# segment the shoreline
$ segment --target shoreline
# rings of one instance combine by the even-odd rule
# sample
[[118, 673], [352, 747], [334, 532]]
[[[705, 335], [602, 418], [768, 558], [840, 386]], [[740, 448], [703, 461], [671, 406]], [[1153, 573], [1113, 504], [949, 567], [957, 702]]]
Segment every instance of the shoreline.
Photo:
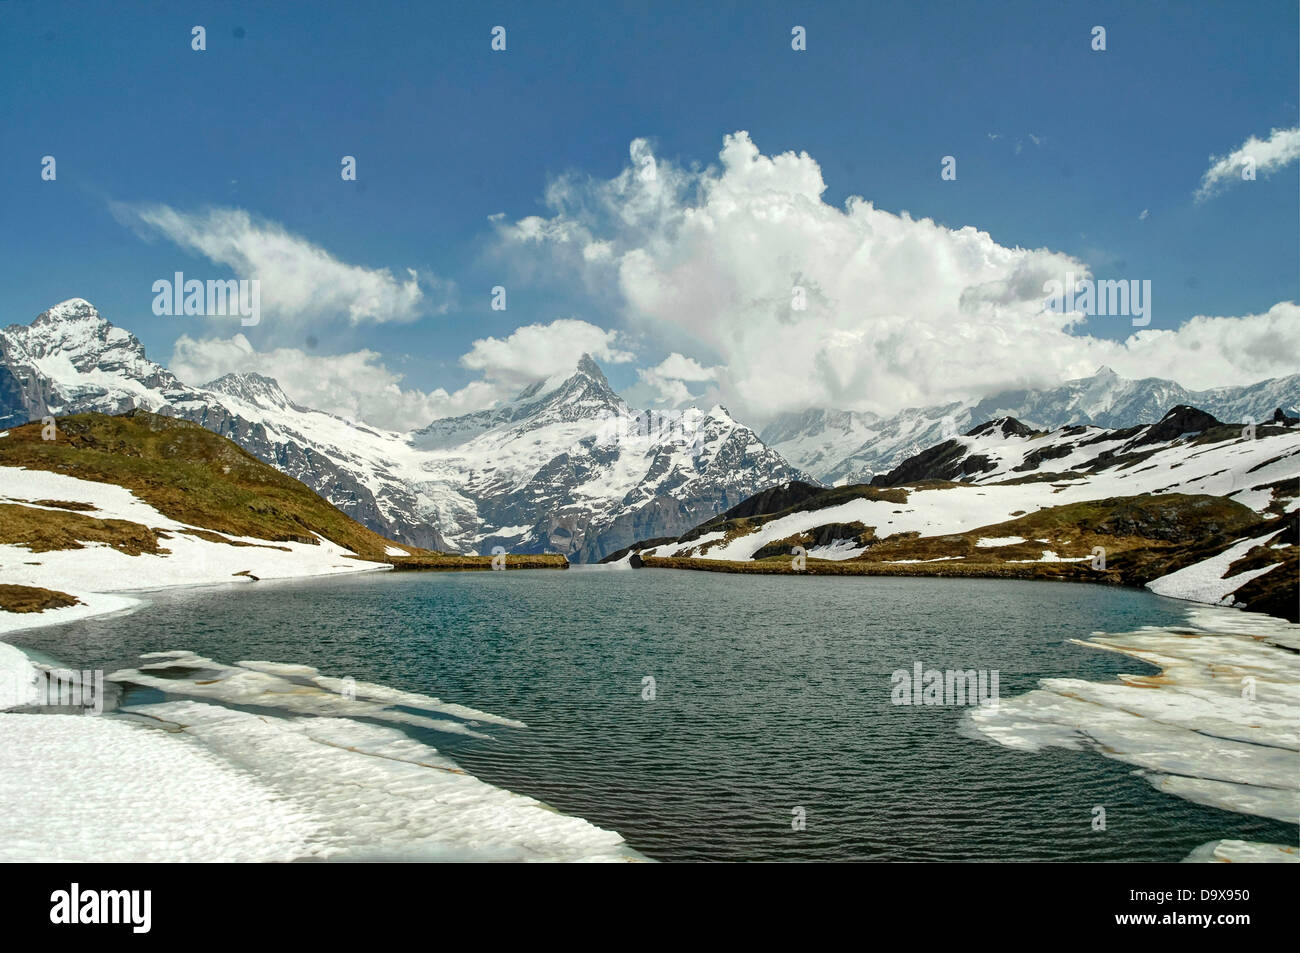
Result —
[[[109, 674], [108, 682], [167, 692], [167, 700], [132, 702], [95, 714], [5, 710], [26, 705], [20, 689], [49, 667], [17, 648], [0, 641], [0, 690], [0, 725], [0, 860], [11, 862], [224, 862], [373, 861], [650, 862], [615, 832], [480, 779], [402, 729], [408, 725], [488, 739], [493, 728], [527, 729], [522, 722], [426, 695], [324, 675], [309, 665], [250, 661], [227, 665], [183, 651], [148, 653], [132, 668]], [[61, 827], [58, 839], [42, 836]]]
[[[409, 860], [644, 859], [625, 843], [601, 840], [615, 834], [467, 774], [435, 749], [404, 736], [392, 708], [416, 709], [415, 717], [454, 731], [482, 731], [481, 723], [522, 727], [505, 719], [378, 685], [358, 685], [357, 697], [366, 711], [349, 710], [337, 683], [309, 666], [265, 663], [226, 665], [183, 652], [168, 652], [112, 677], [147, 687], [185, 689], [175, 701], [127, 705], [108, 716], [115, 727], [70, 724], [78, 715], [0, 712], [0, 729], [11, 752], [16, 723], [26, 746], [68, 751], [76, 765], [83, 745], [119, 750], [125, 765], [165, 756], [200, 757], [193, 767], [211, 785], [224, 785], [228, 769], [251, 776], [250, 785], [232, 781], [220, 790], [220, 804], [248, 803], [257, 817], [241, 816], [244, 829], [274, 820], [276, 835], [265, 842], [275, 856], [238, 855], [244, 860]], [[1191, 603], [1187, 631], [1176, 625], [1071, 639], [1078, 646], [1118, 652], [1157, 667], [1158, 675], [1121, 675], [1109, 682], [1045, 677], [1036, 688], [1003, 702], [991, 712], [972, 711], [970, 735], [983, 742], [1034, 752], [1052, 746], [1091, 749], [1096, 755], [1131, 762], [1159, 792], [1239, 813], [1285, 819], [1293, 812], [1285, 792], [1248, 774], [1217, 778], [1214, 770], [1190, 771], [1183, 764], [1213, 765], [1223, 743], [1240, 744], [1255, 760], [1249, 770], [1286, 774], [1300, 754], [1274, 734], [1300, 722], [1300, 628], [1265, 615]], [[432, 848], [427, 842], [370, 845], [360, 840], [320, 847], [321, 828], [345, 826], [369, 809], [321, 794], [310, 811], [297, 808], [304, 789], [321, 782], [316, 769], [296, 773], [246, 747], [248, 743], [318, 764], [320, 776], [394, 770], [421, 784], [439, 784], [424, 775], [468, 779], [455, 782], [513, 808], [535, 808], [591, 828], [573, 828], [598, 857], [535, 858], [512, 847], [494, 856]], [[1237, 737], [1261, 732], [1259, 712], [1217, 713], [1238, 687], [1222, 680], [1247, 670], [1258, 678], [1262, 703], [1273, 689], [1289, 692], [1287, 706], [1267, 719], [1263, 737]], [[1291, 845], [1217, 839], [1195, 848], [1185, 861], [1295, 860]], [[291, 730], [276, 717], [269, 728], [237, 709], [275, 699], [285, 719], [308, 726]], [[310, 716], [324, 716], [348, 729], [344, 734], [318, 734]], [[190, 849], [245, 850], [218, 837]], [[1078, 712], [1060, 713], [1060, 699], [1074, 699]], [[353, 759], [334, 763], [339, 746], [351, 750]], [[1220, 679], [1218, 695], [1207, 702], [1202, 693]], [[175, 809], [183, 812], [191, 795], [179, 791]], [[145, 740], [143, 722], [164, 730]], [[294, 810], [284, 813], [284, 791], [291, 791]], [[0, 641], [0, 661], [5, 652], [27, 654]], [[404, 806], [432, 824], [419, 804]], [[52, 723], [14, 722], [15, 718], [60, 720]], [[186, 752], [160, 745], [168, 742], [188, 744]], [[354, 729], [353, 714], [372, 724]], [[11, 768], [27, 770], [11, 753]], [[180, 679], [163, 673], [174, 667]]]
[[[1227, 606], [1220, 599], [1198, 598], [1183, 591], [1161, 591], [1153, 585], [1194, 567], [1174, 571], [1144, 583], [1128, 582], [1116, 569], [1092, 570], [1087, 562], [1073, 561], [1039, 562], [1020, 564], [965, 564], [947, 560], [927, 562], [889, 563], [818, 559], [809, 556], [803, 570], [792, 569], [790, 557], [773, 557], [756, 561], [719, 560], [700, 557], [675, 557], [639, 556], [641, 565], [633, 568], [757, 575], [943, 578], [978, 578], [1049, 582], [1063, 582], [1116, 587], [1143, 591], [1195, 605], [1240, 609], [1266, 618], [1289, 622], [1297, 621], [1243, 605]], [[1231, 592], [1250, 581], [1250, 575], [1238, 581], [1234, 576], [1226, 591]]]
[[[244, 575], [225, 580], [209, 580], [106, 591], [92, 591], [51, 583], [56, 592], [78, 599], [77, 604], [34, 611], [16, 612], [0, 609], [0, 638], [14, 632], [72, 623], [119, 612], [130, 612], [149, 603], [138, 594], [286, 582], [299, 582], [336, 576], [396, 572], [410, 573], [467, 572], [492, 571], [491, 557], [457, 556], [448, 559], [465, 560], [454, 565], [402, 565], [366, 562], [342, 571], [306, 573], [265, 578]], [[544, 554], [539, 556], [508, 557], [507, 570], [560, 570], [568, 568], [567, 560], [561, 555]]]

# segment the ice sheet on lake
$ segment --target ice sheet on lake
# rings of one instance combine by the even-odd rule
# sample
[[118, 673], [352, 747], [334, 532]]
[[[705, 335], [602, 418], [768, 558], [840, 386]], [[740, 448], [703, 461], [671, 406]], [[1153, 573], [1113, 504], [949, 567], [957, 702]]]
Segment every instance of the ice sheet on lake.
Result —
[[494, 787], [464, 772], [435, 749], [410, 738], [397, 729], [343, 718], [281, 717], [238, 711], [207, 703], [180, 701], [130, 707], [126, 709], [178, 727], [228, 762], [247, 771], [318, 825], [307, 855], [331, 860], [478, 861], [621, 861], [641, 859], [615, 832], [601, 829], [580, 818], [560, 814], [539, 801]]
[[0, 711], [27, 703], [28, 690], [36, 680], [37, 670], [23, 651], [0, 642]]
[[1204, 607], [1188, 614], [1197, 628], [1146, 628], [1130, 633], [1094, 636], [1077, 644], [1117, 652], [1149, 663], [1162, 671], [1156, 675], [1121, 675], [1118, 682], [1098, 683], [1072, 678], [1044, 678], [1037, 690], [967, 713], [966, 728], [987, 739], [1020, 750], [1038, 750], [1046, 746], [1085, 747], [1139, 767], [1157, 789], [1206, 805], [1293, 822], [1300, 816], [1300, 654], [1300, 626], [1256, 614]]
[[[265, 662], [226, 665], [188, 651], [149, 653], [141, 666], [108, 677], [159, 689], [180, 700], [131, 704], [101, 716], [0, 713], [0, 861], [234, 861], [351, 860], [612, 861], [644, 860], [618, 834], [480, 780], [463, 771], [435, 748], [407, 735], [397, 724], [485, 737], [467, 726], [524, 727], [523, 723], [421, 694], [323, 675], [312, 666]], [[35, 670], [24, 653], [0, 642], [0, 675], [28, 678]]]
[[[291, 714], [336, 717], [362, 717], [467, 735], [484, 738], [462, 722], [487, 723], [511, 727], [526, 727], [524, 723], [460, 705], [445, 703], [436, 698], [349, 679], [325, 676], [311, 666], [253, 661], [227, 665], [188, 651], [146, 653], [146, 663], [137, 668], [118, 671], [108, 676], [111, 681], [132, 683], [170, 693], [211, 699], [221, 703], [277, 709]], [[431, 717], [445, 714], [461, 721]], [[422, 713], [407, 712], [401, 708], [413, 708]]]

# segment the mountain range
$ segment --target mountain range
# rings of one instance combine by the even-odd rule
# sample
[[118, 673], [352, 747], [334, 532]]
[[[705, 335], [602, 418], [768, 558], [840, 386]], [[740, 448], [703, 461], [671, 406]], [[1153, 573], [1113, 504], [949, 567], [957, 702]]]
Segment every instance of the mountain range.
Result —
[[187, 419], [233, 441], [260, 459], [310, 487], [353, 519], [388, 538], [421, 548], [468, 553], [562, 553], [575, 562], [596, 561], [639, 540], [676, 536], [773, 486], [792, 481], [833, 484], [864, 483], [974, 424], [1006, 415], [1043, 430], [1075, 423], [1114, 427], [1156, 422], [1171, 405], [1191, 403], [1225, 419], [1267, 419], [1274, 409], [1300, 406], [1300, 375], [1195, 393], [1164, 379], [1126, 380], [1109, 370], [1047, 390], [1008, 391], [988, 398], [906, 410], [889, 417], [851, 411], [815, 410], [778, 417], [757, 435], [720, 405], [665, 414], [635, 410], [613, 391], [597, 364], [584, 354], [569, 372], [533, 384], [499, 407], [432, 422], [410, 433], [386, 430], [299, 405], [270, 377], [252, 373], [230, 374], [198, 387], [185, 383], [148, 356], [136, 336], [108, 321], [86, 300], [74, 297], [45, 311], [29, 324], [0, 329], [0, 428], [44, 417], [90, 412], [117, 414], [136, 409]]
[[1191, 405], [1223, 420], [1264, 422], [1280, 407], [1293, 417], [1300, 406], [1300, 374], [1240, 386], [1191, 391], [1173, 381], [1157, 378], [1130, 380], [1103, 366], [1091, 377], [1069, 381], [1050, 389], [1005, 391], [986, 398], [904, 410], [889, 417], [851, 411], [812, 410], [778, 416], [761, 431], [762, 440], [792, 464], [822, 482], [835, 485], [871, 482], [875, 475], [887, 473], [921, 451], [987, 421], [1010, 416], [1035, 429], [1050, 430], [1075, 424], [1115, 428], [1157, 423], [1168, 410], [1179, 405]]
[[200, 387], [190, 386], [147, 356], [138, 338], [107, 320], [85, 299], [70, 299], [42, 313], [29, 325], [12, 325], [0, 332], [0, 426], [13, 426], [43, 417], [92, 412], [118, 414], [134, 409], [187, 419], [223, 436], [312, 489], [361, 524], [389, 538], [415, 546], [472, 553], [560, 553], [577, 562], [595, 560], [638, 539], [679, 533], [771, 484], [805, 477], [721, 407], [688, 410], [669, 418], [629, 408], [588, 355], [578, 359], [572, 373], [533, 384], [502, 407], [438, 421], [409, 434], [379, 429], [296, 404], [272, 378], [252, 373], [228, 375]]
[[1010, 417], [989, 421], [924, 450], [867, 484], [828, 488], [797, 482], [777, 486], [673, 539], [648, 539], [608, 558], [607, 562], [709, 571], [851, 575], [933, 575], [1089, 581], [1146, 586], [1158, 593], [1197, 601], [1238, 605], [1296, 620], [1297, 478], [1300, 474], [1300, 419], [1286, 416], [1255, 426], [1222, 422], [1200, 409], [1179, 405], [1155, 423], [1115, 429], [1079, 424], [1042, 432]]

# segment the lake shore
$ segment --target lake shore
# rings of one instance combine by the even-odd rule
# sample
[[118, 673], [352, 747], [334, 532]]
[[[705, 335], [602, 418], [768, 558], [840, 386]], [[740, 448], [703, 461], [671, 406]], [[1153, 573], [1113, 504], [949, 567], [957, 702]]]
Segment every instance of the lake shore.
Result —
[[231, 666], [184, 652], [152, 653], [138, 668], [110, 674], [114, 686], [156, 687], [177, 700], [130, 704], [100, 715], [4, 710], [23, 707], [25, 691], [47, 668], [14, 647], [0, 642], [0, 862], [112, 862], [473, 861], [645, 861], [615, 833], [475, 778], [436, 749], [411, 739], [399, 726], [420, 725], [487, 738], [492, 727], [527, 728], [521, 722], [383, 686], [330, 678], [307, 666], [249, 662]]

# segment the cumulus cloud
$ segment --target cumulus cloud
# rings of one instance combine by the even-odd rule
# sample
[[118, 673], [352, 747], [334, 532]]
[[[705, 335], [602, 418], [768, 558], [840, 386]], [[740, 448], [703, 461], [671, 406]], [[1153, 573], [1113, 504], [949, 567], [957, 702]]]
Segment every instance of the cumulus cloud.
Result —
[[717, 389], [709, 389], [698, 395], [689, 385], [716, 381], [719, 369], [714, 367], [705, 367], [693, 358], [674, 352], [654, 367], [638, 369], [638, 381], [629, 392], [628, 396], [633, 403], [676, 408], [681, 406], [706, 402], [711, 403]]
[[611, 180], [560, 178], [546, 192], [549, 214], [498, 224], [503, 249], [534, 253], [542, 249], [590, 283], [616, 288], [628, 324], [703, 367], [717, 367], [712, 380], [727, 403], [752, 419], [817, 406], [886, 412], [1017, 388], [1050, 386], [1109, 365], [1124, 376], [1143, 377], [1160, 370], [1190, 386], [1244, 383], [1291, 371], [1278, 356], [1300, 352], [1300, 322], [1286, 323], [1295, 306], [1282, 303], [1264, 316], [1195, 319], [1176, 331], [1144, 330], [1123, 342], [1091, 336], [1088, 331], [1132, 330], [1128, 318], [1059, 313], [1045, 306], [1045, 282], [1090, 276], [1087, 264], [1057, 251], [1003, 246], [974, 227], [955, 228], [878, 209], [861, 197], [850, 197], [842, 208], [825, 203], [821, 168], [806, 152], [764, 156], [744, 131], [725, 137], [717, 166], [689, 170], [652, 155], [644, 139], [632, 142], [629, 165]]
[[674, 352], [657, 366], [649, 371], [665, 377], [680, 379], [684, 381], [710, 381], [716, 378], [717, 368], [705, 368], [693, 359]]
[[[354, 325], [366, 322], [409, 322], [428, 312], [446, 312], [449, 302], [432, 303], [427, 300], [417, 272], [407, 268], [405, 277], [395, 277], [388, 268], [369, 268], [341, 261], [322, 248], [272, 222], [255, 219], [246, 211], [235, 208], [213, 208], [197, 213], [182, 212], [165, 205], [114, 205], [118, 217], [230, 269], [237, 278], [260, 279], [262, 311], [269, 317], [286, 323], [329, 316], [343, 316]], [[453, 290], [447, 284], [426, 276], [423, 283], [445, 296]]]
[[481, 376], [452, 393], [442, 387], [428, 392], [403, 386], [403, 375], [386, 367], [380, 353], [370, 350], [324, 356], [289, 347], [259, 350], [241, 332], [229, 338], [194, 338], [184, 334], [175, 342], [169, 368], [184, 381], [198, 387], [226, 374], [252, 372], [276, 379], [284, 393], [300, 405], [388, 429], [403, 431], [425, 426], [432, 420], [486, 409], [513, 397], [526, 385], [547, 379], [555, 383], [573, 373], [580, 354], [587, 353], [600, 362], [620, 363], [632, 360], [633, 354], [615, 347], [616, 333], [579, 320], [561, 319], [551, 323], [523, 326], [504, 339], [489, 337], [477, 340], [459, 362]]
[[259, 352], [241, 332], [228, 339], [194, 339], [185, 334], [176, 340], [169, 367], [182, 381], [198, 386], [230, 373], [256, 373], [276, 379], [287, 396], [301, 405], [381, 428], [403, 431], [420, 427], [437, 418], [471, 412], [491, 406], [499, 397], [498, 389], [487, 382], [475, 381], [452, 394], [441, 388], [428, 392], [402, 386], [403, 375], [386, 368], [379, 353], [369, 350], [329, 356], [314, 355], [295, 348], [278, 348]]
[[1272, 129], [1266, 141], [1253, 136], [1226, 156], [1211, 156], [1211, 165], [1204, 175], [1195, 195], [1198, 202], [1217, 194], [1236, 182], [1242, 181], [1243, 169], [1253, 160], [1255, 175], [1267, 176], [1300, 158], [1300, 127], [1288, 129]]
[[471, 350], [459, 360], [466, 369], [480, 371], [485, 379], [512, 392], [530, 383], [573, 372], [577, 357], [584, 353], [590, 354], [595, 360], [610, 363], [624, 363], [634, 359], [634, 355], [615, 346], [617, 331], [607, 331], [587, 322], [572, 318], [556, 320], [550, 323], [521, 326], [504, 339], [489, 337], [475, 341]]
[[1227, 384], [1244, 384], [1297, 372], [1296, 354], [1300, 354], [1300, 306], [1292, 302], [1280, 302], [1264, 313], [1237, 317], [1195, 316], [1175, 330], [1145, 329], [1134, 334], [1124, 342], [1096, 342], [1096, 355], [1123, 376], [1134, 378], [1157, 377], [1172, 379], [1192, 389], [1206, 389]]

